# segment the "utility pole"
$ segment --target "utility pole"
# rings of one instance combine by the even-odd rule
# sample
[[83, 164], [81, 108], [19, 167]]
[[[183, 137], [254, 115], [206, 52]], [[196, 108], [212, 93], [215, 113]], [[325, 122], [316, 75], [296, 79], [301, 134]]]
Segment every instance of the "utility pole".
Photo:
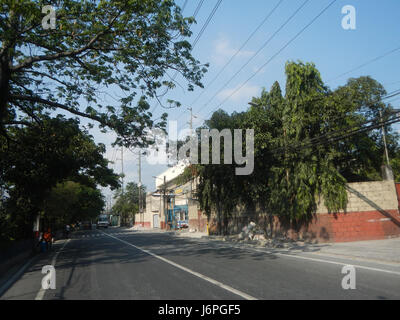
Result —
[[[121, 154], [121, 158], [118, 158], [117, 153], [118, 155], [118, 149], [116, 149], [116, 163], [119, 159], [121, 162], [121, 194], [124, 195], [124, 160], [123, 156], [124, 152], [123, 145], [120, 150]], [[121, 216], [118, 216], [118, 224], [120, 227], [121, 221]]]
[[121, 148], [121, 166], [122, 182], [122, 194], [124, 194], [124, 167], [123, 152], [124, 154], [123, 145]]
[[144, 220], [142, 206], [142, 191], [141, 172], [141, 149], [139, 150], [138, 159], [138, 174], [139, 180], [138, 184], [139, 190], [139, 215], [140, 213], [142, 227], [144, 227]]
[[190, 112], [190, 120], [189, 122], [191, 134], [192, 134], [193, 124], [193, 109], [191, 108], [187, 108]]
[[163, 208], [166, 224], [165, 228], [167, 228], [167, 223], [168, 221], [167, 216], [168, 214], [166, 210], [165, 209], [166, 206], [165, 205], [166, 188], [166, 176], [164, 176], [163, 193]]
[[[117, 155], [116, 157], [116, 161], [121, 161], [121, 173], [122, 189], [122, 194], [124, 194], [124, 159], [123, 154], [124, 156], [124, 151], [123, 147], [121, 147], [120, 152], [120, 157], [119, 159]], [[118, 148], [116, 152], [118, 153]]]
[[379, 110], [381, 123], [382, 125], [382, 132], [384, 144], [385, 150], [385, 154], [388, 167], [390, 164], [390, 162], [388, 152], [386, 137], [386, 132], [385, 128], [383, 124], [383, 119], [382, 112], [383, 111]]
[[[191, 136], [190, 138], [192, 139], [193, 122], [193, 118], [197, 118], [197, 117], [193, 115], [193, 110], [191, 107], [187, 109], [190, 111], [190, 119], [189, 123], [190, 127]], [[189, 207], [189, 200], [192, 199], [192, 182], [193, 182], [191, 178], [190, 182], [190, 186], [189, 196], [187, 200], [187, 204]]]
[[186, 109], [190, 111], [190, 119], [188, 123], [190, 127], [191, 135], [192, 138], [193, 123], [193, 119], [199, 118], [197, 116], [193, 115], [193, 110], [191, 107]]

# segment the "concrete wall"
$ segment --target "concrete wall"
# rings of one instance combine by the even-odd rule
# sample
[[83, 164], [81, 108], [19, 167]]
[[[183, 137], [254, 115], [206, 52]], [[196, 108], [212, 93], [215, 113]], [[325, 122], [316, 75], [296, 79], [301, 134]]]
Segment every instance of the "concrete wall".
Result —
[[207, 217], [205, 214], [204, 215], [200, 209], [197, 201], [190, 201], [189, 204], [189, 228], [192, 229], [196, 230], [200, 232], [206, 232], [207, 230]]
[[[383, 239], [400, 236], [400, 224], [399, 203], [394, 181], [378, 181], [376, 182], [350, 183], [347, 187], [348, 199], [348, 205], [345, 211], [330, 213], [324, 205], [322, 198], [318, 206], [315, 218], [308, 226], [304, 226], [296, 230], [282, 226], [276, 217], [271, 222], [265, 213], [259, 212], [245, 212], [239, 215], [233, 214], [235, 218], [231, 219], [229, 229], [234, 232], [238, 232], [251, 221], [256, 222], [261, 228], [266, 229], [272, 225], [273, 227], [273, 236], [286, 236], [293, 239], [301, 239], [314, 240], [320, 242], [340, 242]], [[215, 217], [210, 225], [210, 231], [214, 233], [217, 229]]]
[[154, 228], [153, 223], [153, 215], [155, 214], [159, 214], [159, 210], [160, 204], [159, 205], [160, 198], [158, 197], [154, 197], [150, 194], [146, 194], [146, 207], [143, 213], [139, 215], [139, 213], [135, 215], [135, 226], [142, 226], [147, 229], [149, 229]]
[[[398, 202], [396, 189], [393, 181], [377, 181], [375, 182], [351, 183], [347, 185], [348, 203], [346, 212], [362, 212], [380, 210], [398, 210]], [[316, 212], [320, 214], [328, 213], [327, 208], [323, 205], [323, 201], [321, 201]]]
[[369, 240], [381, 239], [400, 236], [400, 219], [397, 192], [393, 181], [379, 181], [377, 182], [353, 183], [347, 185], [349, 203], [345, 212], [329, 213], [326, 207], [321, 203], [318, 208], [317, 213], [317, 217], [308, 229], [302, 229], [304, 236], [314, 238], [325, 241], [344, 242], [348, 241]]

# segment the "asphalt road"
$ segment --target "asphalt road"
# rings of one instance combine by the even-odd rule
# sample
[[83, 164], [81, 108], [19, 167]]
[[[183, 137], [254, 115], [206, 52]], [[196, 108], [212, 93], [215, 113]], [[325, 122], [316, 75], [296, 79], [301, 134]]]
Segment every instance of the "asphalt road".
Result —
[[[234, 247], [228, 244], [211, 242], [203, 239], [178, 238], [164, 233], [149, 233], [130, 231], [122, 229], [83, 231], [74, 233], [69, 241], [58, 241], [52, 252], [37, 256], [23, 273], [0, 298], [1, 299], [41, 299], [47, 300], [60, 299], [112, 299], [125, 300], [129, 299], [202, 300], [272, 299], [400, 299], [400, 266], [391, 266], [361, 261], [339, 259], [314, 255], [310, 253], [299, 253], [291, 254]], [[42, 266], [51, 264], [55, 265], [56, 275], [56, 289], [41, 290]], [[344, 265], [356, 265], [356, 290], [346, 290], [342, 289], [342, 269]]]

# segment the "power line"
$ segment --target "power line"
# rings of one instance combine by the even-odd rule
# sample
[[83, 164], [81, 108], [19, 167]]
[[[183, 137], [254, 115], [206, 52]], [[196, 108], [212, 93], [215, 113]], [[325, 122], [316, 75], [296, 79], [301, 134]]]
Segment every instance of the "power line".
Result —
[[381, 99], [389, 99], [394, 97], [400, 95], [400, 89], [398, 90], [397, 90], [393, 92], [388, 94], [384, 97]]
[[[400, 95], [400, 88], [389, 93], [382, 97], [381, 96], [381, 101], [388, 99], [390, 99], [399, 95]], [[336, 117], [332, 119], [329, 120], [332, 121], [332, 122], [342, 120], [349, 116], [345, 114]], [[319, 98], [312, 99], [308, 102], [313, 102], [325, 99], [327, 97], [317, 97]], [[399, 99], [395, 99], [393, 100], [386, 103], [391, 103], [398, 100]], [[206, 119], [198, 115], [195, 116], [202, 118], [205, 122], [206, 120]], [[367, 122], [363, 124], [365, 124], [374, 120], [371, 120]], [[260, 107], [263, 105], [259, 105]]]
[[327, 81], [328, 83], [335, 80], [340, 78], [348, 74], [358, 70], [368, 65], [386, 57], [387, 56], [395, 52], [400, 50], [400, 46], [396, 48], [391, 50], [385, 53], [366, 62], [348, 71], [343, 73], [338, 76]]
[[346, 133], [343, 133], [343, 130], [335, 130], [329, 133], [321, 135], [311, 139], [308, 143], [304, 144], [294, 144], [272, 150], [271, 153], [278, 153], [285, 152], [289, 149], [293, 150], [293, 152], [297, 152], [302, 150], [320, 145], [335, 142], [349, 138], [355, 135], [380, 128], [383, 126], [387, 126], [395, 123], [400, 122], [400, 115], [396, 115], [392, 118], [384, 121], [377, 119], [370, 120], [349, 128], [352, 129], [366, 124], [371, 123], [369, 126], [361, 128], [356, 129]]
[[185, 0], [183, 5], [181, 9], [182, 13], [184, 11], [188, 2], [188, 0]]
[[204, 0], [200, 0], [200, 1], [197, 7], [196, 8], [194, 13], [193, 16], [196, 17], [200, 10], [204, 2]]
[[397, 82], [385, 83], [384, 82], [383, 86], [390, 86], [400, 83], [400, 81], [395, 81]]
[[[198, 13], [201, 7], [204, 0], [200, 0], [200, 2], [195, 11], [194, 15], [195, 17]], [[184, 10], [185, 9], [188, 2], [188, 0], [185, 0], [185, 1], [181, 9], [182, 14]], [[155, 113], [154, 112], [158, 106], [159, 102], [156, 102], [151, 111], [151, 113]], [[178, 71], [176, 71], [175, 75], [172, 77], [169, 76], [167, 72], [167, 74], [169, 78], [173, 81], [174, 81], [178, 73]], [[183, 39], [183, 37], [180, 38]], [[178, 84], [179, 86], [179, 83]]]
[[[256, 28], [250, 35], [237, 51], [235, 52], [229, 60], [222, 68], [214, 78], [210, 81], [205, 89], [201, 91], [201, 92], [195, 100], [191, 103], [191, 108], [205, 92], [225, 70], [228, 66], [243, 49], [263, 25], [267, 22], [270, 17], [278, 8], [283, 2], [285, 0], [280, 0], [277, 4], [267, 15]], [[183, 113], [176, 119], [178, 120], [182, 117]]]
[[[200, 0], [193, 14], [193, 17], [196, 18], [204, 2], [204, 0]], [[172, 80], [176, 80], [175, 79], [177, 76], [179, 72], [177, 70], [172, 78]], [[183, 38], [184, 37], [180, 38], [183, 39]]]
[[199, 33], [194, 41], [192, 45], [192, 50], [193, 50], [202, 36], [205, 30], [208, 26], [213, 17], [218, 9], [222, 2], [222, 0], [218, 0], [212, 11], [206, 21]]
[[[209, 15], [201, 30], [197, 36], [195, 40], [192, 45], [192, 49], [190, 50], [193, 50], [197, 43], [199, 41], [205, 30], [208, 26], [211, 20], [222, 2], [222, 0], [218, 0], [212, 11]], [[200, 0], [200, 1], [194, 12], [194, 17], [196, 17], [204, 2], [204, 0]], [[153, 108], [151, 112], [151, 113], [155, 113], [154, 112], [160, 104], [159, 102], [156, 102], [156, 104]], [[175, 80], [176, 76], [178, 75], [178, 71], [177, 70], [171, 80]]]
[[212, 113], [220, 107], [229, 99], [240, 90], [262, 70], [274, 59], [282, 52], [294, 41], [307, 29], [324, 13], [338, 0], [333, 0], [316, 16], [304, 27], [292, 38], [276, 53], [264, 64], [250, 77], [227, 97], [214, 109], [210, 112]]
[[247, 62], [223, 85], [207, 102], [207, 103], [203, 105], [203, 109], [210, 104], [215, 97], [225, 88], [229, 85], [229, 84], [255, 57], [268, 45], [285, 26], [301, 11], [310, 0], [305, 0], [294, 12], [273, 34], [272, 35], [258, 50], [253, 56], [249, 58]]

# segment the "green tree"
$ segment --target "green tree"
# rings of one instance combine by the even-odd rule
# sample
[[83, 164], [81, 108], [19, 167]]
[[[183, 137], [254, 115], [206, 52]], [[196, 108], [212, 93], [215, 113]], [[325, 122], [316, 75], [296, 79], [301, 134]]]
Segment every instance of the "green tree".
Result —
[[98, 184], [104, 187], [109, 186], [114, 189], [119, 187], [119, 178], [108, 166], [108, 161], [102, 156], [105, 152], [105, 145], [95, 144], [92, 137], [86, 132], [80, 130], [78, 121], [58, 117], [53, 119], [42, 117], [40, 126], [26, 127], [15, 127], [9, 130], [9, 135], [13, 143], [7, 144], [5, 137], [0, 137], [0, 180], [5, 191], [6, 197], [3, 201], [4, 211], [0, 218], [2, 238], [7, 239], [14, 239], [27, 237], [31, 235], [33, 221], [39, 213], [43, 213], [44, 203], [52, 189], [59, 183], [69, 180], [74, 181], [95, 189]]
[[[175, 83], [168, 71], [178, 72], [188, 83], [188, 90], [193, 90], [194, 86], [201, 86], [200, 81], [206, 69], [206, 65], [201, 65], [191, 54], [191, 45], [185, 39], [191, 35], [190, 25], [194, 22], [194, 18], [184, 18], [181, 14], [181, 9], [171, 0], [103, 0], [99, 1], [61, 0], [56, 7], [56, 29], [43, 29], [42, 22], [44, 16], [42, 9], [50, 1], [34, 0], [3, 0], [0, 9], [0, 128], [3, 135], [7, 136], [6, 127], [18, 124], [29, 125], [27, 118], [35, 120], [40, 114], [60, 112], [84, 118], [97, 122], [102, 129], [112, 128], [118, 135], [117, 143], [129, 145], [141, 145], [146, 143], [142, 134], [146, 128], [165, 126], [166, 113], [161, 118], [161, 122], [154, 123], [149, 109], [148, 98], [158, 99], [170, 89], [175, 88]], [[122, 97], [111, 105], [106, 102], [110, 91]], [[179, 102], [170, 100], [168, 105], [179, 106]]]
[[[362, 77], [355, 79], [349, 79], [346, 85], [340, 87], [330, 94], [332, 99], [338, 105], [336, 114], [331, 116], [336, 118], [336, 121], [331, 121], [331, 125], [332, 129], [345, 131], [349, 128], [359, 129], [363, 128], [366, 122], [376, 119], [380, 119], [380, 111], [382, 112], [383, 120], [388, 120], [392, 111], [392, 105], [383, 103], [383, 98], [386, 94], [384, 87], [377, 81], [369, 77]], [[381, 177], [380, 166], [386, 162], [384, 155], [384, 145], [382, 131], [379, 129], [363, 132], [347, 139], [345, 144], [337, 144], [337, 148], [339, 155], [335, 162], [336, 166], [340, 168], [341, 173], [349, 182], [360, 181], [379, 180]], [[398, 141], [398, 136], [389, 125], [386, 130], [389, 154], [391, 158], [396, 158], [399, 148]]]
[[50, 192], [45, 201], [43, 216], [46, 225], [51, 226], [53, 230], [62, 229], [65, 224], [75, 223], [79, 221], [84, 221], [96, 219], [104, 208], [105, 202], [100, 190], [89, 187], [73, 181], [67, 181], [62, 183], [58, 183]]
[[320, 196], [324, 196], [325, 204], [329, 210], [336, 211], [346, 207], [347, 197], [345, 186], [346, 181], [335, 168], [332, 160], [335, 155], [334, 147], [327, 144], [318, 146], [311, 144], [294, 152], [287, 146], [302, 145], [323, 134], [324, 130], [322, 119], [329, 111], [329, 105], [325, 102], [329, 97], [329, 90], [323, 83], [318, 71], [313, 64], [289, 63], [286, 66], [286, 92], [279, 109], [282, 121], [281, 131], [275, 139], [282, 150], [275, 155], [277, 165], [273, 164], [270, 169], [270, 174], [268, 183], [271, 187], [267, 208], [292, 224], [312, 219], [317, 206], [317, 200]]
[[[139, 186], [134, 182], [129, 182], [124, 190], [120, 189], [117, 190], [114, 198], [116, 201], [112, 209], [113, 214], [119, 215], [121, 217], [121, 221], [122, 225], [127, 225], [131, 222], [135, 223], [135, 216], [139, 211]], [[141, 194], [143, 206], [143, 210], [145, 208], [146, 190], [145, 186], [141, 186]]]
[[[227, 233], [231, 214], [239, 203], [244, 202], [248, 199], [248, 195], [242, 191], [247, 188], [245, 177], [237, 177], [235, 174], [235, 166], [224, 164], [224, 151], [222, 142], [221, 147], [221, 165], [198, 165], [189, 168], [185, 171], [184, 176], [194, 173], [199, 179], [199, 183], [197, 189], [197, 196], [199, 200], [201, 209], [210, 217], [212, 213], [216, 213], [217, 217], [217, 230], [219, 234]], [[233, 137], [233, 130], [242, 127], [242, 123], [244, 115], [236, 113], [229, 115], [225, 112], [220, 110], [213, 114], [210, 120], [206, 121], [204, 129], [216, 129], [220, 131], [226, 129], [230, 129]], [[211, 157], [211, 143], [210, 145], [210, 159]]]
[[[252, 99], [251, 106], [245, 113], [228, 115], [225, 111], [218, 110], [206, 123], [206, 127], [212, 129], [255, 129], [255, 166], [253, 174], [246, 177], [236, 176], [233, 169], [235, 165], [199, 165], [196, 170], [200, 182], [198, 192], [201, 209], [208, 214], [216, 213], [219, 225], [228, 225], [223, 220], [240, 205], [244, 205], [248, 211], [255, 212], [254, 207], [258, 206], [268, 214], [271, 223], [274, 215], [290, 227], [298, 227], [311, 221], [315, 214], [318, 202], [322, 197], [327, 208], [333, 213], [346, 208], [347, 203], [346, 182], [380, 179], [380, 167], [384, 162], [384, 151], [381, 131], [379, 125], [381, 111], [385, 120], [390, 117], [392, 106], [384, 103], [385, 90], [381, 84], [369, 77], [350, 79], [347, 84], [332, 91], [323, 82], [319, 72], [313, 63], [289, 62], [286, 66], [286, 87], [283, 94], [279, 83], [275, 82], [270, 91], [263, 90], [261, 96]], [[396, 178], [400, 176], [398, 136], [389, 126], [386, 130], [389, 151]], [[366, 127], [372, 124], [377, 127], [370, 129]]]

